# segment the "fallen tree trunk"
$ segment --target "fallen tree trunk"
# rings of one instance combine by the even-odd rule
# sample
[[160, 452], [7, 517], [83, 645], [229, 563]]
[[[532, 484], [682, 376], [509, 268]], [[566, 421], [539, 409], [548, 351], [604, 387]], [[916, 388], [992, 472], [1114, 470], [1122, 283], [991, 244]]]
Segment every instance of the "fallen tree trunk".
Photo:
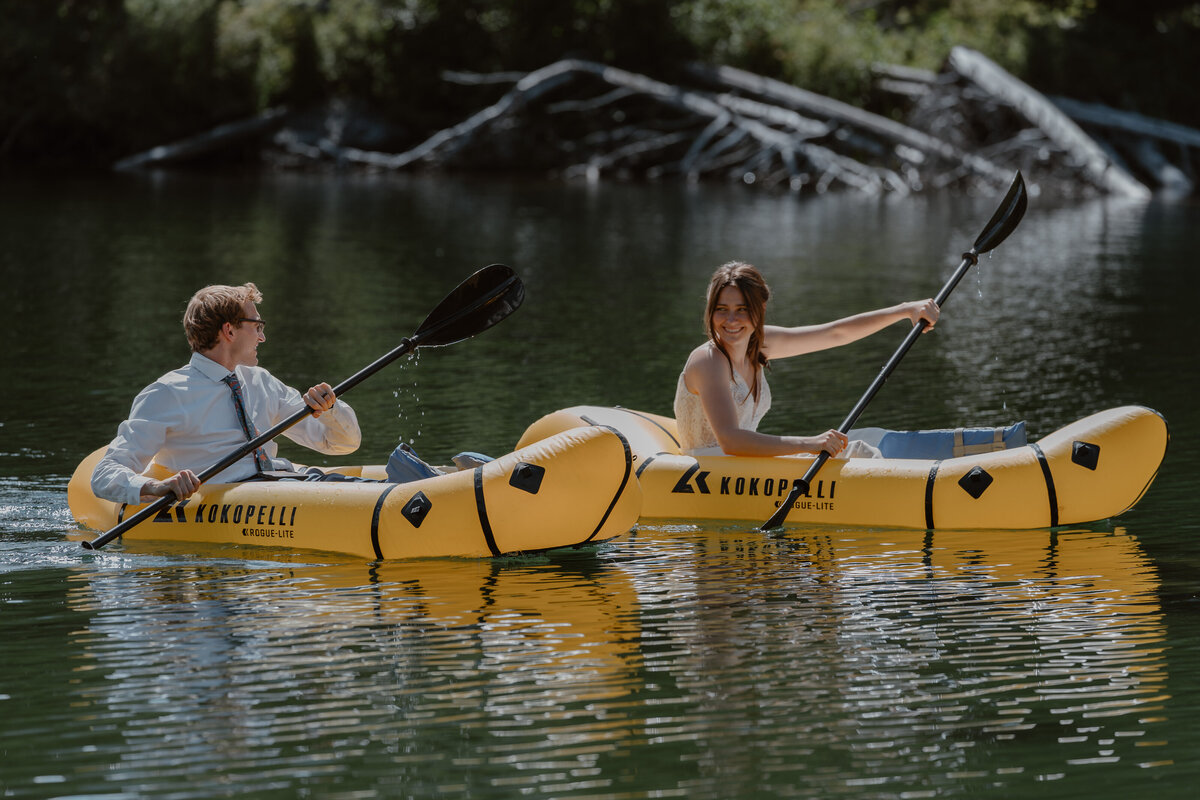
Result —
[[[1104, 135], [1123, 137], [1124, 148], [1137, 163], [1160, 186], [1173, 192], [1192, 193], [1196, 180], [1191, 167], [1190, 148], [1200, 148], [1200, 131], [1189, 127], [1147, 117], [1133, 112], [1123, 111], [1100, 104], [1087, 103], [1062, 97], [1054, 97], [1050, 100], [1060, 109], [1079, 124], [1100, 130]], [[1184, 166], [1178, 167], [1161, 152], [1159, 144], [1169, 144], [1178, 148]]]
[[1200, 148], [1200, 131], [1189, 127], [1148, 117], [1132, 112], [1117, 110], [1101, 104], [1087, 103], [1062, 97], [1050, 97], [1050, 101], [1058, 108], [1078, 123], [1123, 132], [1174, 143], [1184, 146]]
[[1046, 134], [1048, 138], [1080, 162], [1084, 173], [1095, 185], [1108, 192], [1134, 197], [1148, 197], [1150, 193], [1148, 188], [1107, 155], [1098, 144], [1075, 123], [1046, 98], [978, 52], [959, 46], [953, 47], [947, 62], [949, 67], [987, 92], [1015, 109]]
[[[656, 133], [647, 119], [645, 140], [565, 166], [564, 174], [594, 177], [631, 159], [690, 141], [689, 152], [677, 163], [657, 164], [655, 174], [677, 170], [692, 175], [707, 169], [726, 169], [753, 183], [759, 170], [776, 174], [769, 164], [777, 160], [794, 189], [811, 182], [823, 188], [835, 179], [864, 190], [877, 191], [885, 187], [907, 191], [904, 180], [887, 169], [864, 164], [807, 141], [830, 133], [830, 126], [805, 118], [795, 112], [727, 94], [716, 96], [675, 86], [615, 67], [576, 59], [565, 59], [525, 75], [500, 100], [455, 126], [439, 131], [412, 149], [400, 154], [385, 154], [346, 148], [328, 148], [328, 154], [339, 160], [390, 169], [401, 169], [420, 163], [445, 163], [474, 142], [480, 133], [513, 116], [534, 101], [581, 77], [594, 78], [615, 89], [594, 100], [555, 104], [556, 112], [589, 110], [632, 97], [651, 100], [695, 118], [699, 130], [691, 137], [680, 132]], [[755, 153], [738, 164], [725, 164], [708, 157], [727, 149], [727, 136], [716, 143], [719, 152], [706, 155], [709, 140], [728, 128], [740, 139], [748, 138], [758, 143]], [[799, 154], [810, 168], [820, 173], [815, 177], [808, 176], [797, 160]], [[461, 82], [469, 78], [457, 72], [454, 80]]]
[[1146, 171], [1157, 184], [1167, 191], [1175, 193], [1192, 193], [1195, 184], [1185, 172], [1174, 165], [1165, 157], [1153, 140], [1143, 137], [1138, 137], [1128, 145], [1128, 149], [1140, 168]]
[[275, 108], [263, 112], [250, 119], [220, 125], [206, 132], [172, 143], [155, 147], [116, 162], [112, 168], [118, 171], [127, 171], [149, 166], [185, 161], [226, 148], [233, 144], [270, 133], [282, 126], [289, 112], [286, 108]]
[[998, 167], [987, 160], [965, 152], [942, 140], [886, 118], [833, 99], [772, 79], [727, 66], [712, 68], [693, 64], [688, 68], [691, 73], [708, 80], [758, 94], [821, 117], [845, 123], [897, 144], [906, 146], [947, 163], [961, 164], [971, 171], [1001, 186], [1006, 186], [1011, 180], [1011, 173]]
[[[525, 169], [596, 181], [604, 176], [658, 178], [677, 174], [689, 180], [716, 178], [761, 186], [822, 191], [839, 185], [869, 193], [917, 191], [951, 186], [972, 192], [1007, 187], [1014, 169], [1021, 169], [1033, 189], [1067, 196], [1103, 192], [1145, 197], [1149, 189], [1133, 175], [1176, 190], [1191, 191], [1190, 148], [1200, 146], [1200, 132], [1128, 113], [1059, 98], [1053, 103], [978, 53], [960, 47], [953, 50], [942, 73], [873, 64], [874, 73], [894, 85], [911, 108], [909, 124], [735, 67], [688, 66], [689, 85], [677, 85], [608, 65], [568, 58], [527, 73], [444, 73], [446, 81], [477, 87], [498, 86], [495, 102], [395, 153], [372, 149], [366, 142], [411, 140], [409, 133], [350, 103], [332, 103], [328, 109], [294, 116], [280, 109], [122, 160], [119, 170], [179, 161], [276, 130], [267, 158], [282, 167], [324, 162], [383, 170], [442, 169]], [[1172, 164], [1161, 143], [1177, 146], [1184, 168]], [[346, 130], [357, 129], [354, 147]]]

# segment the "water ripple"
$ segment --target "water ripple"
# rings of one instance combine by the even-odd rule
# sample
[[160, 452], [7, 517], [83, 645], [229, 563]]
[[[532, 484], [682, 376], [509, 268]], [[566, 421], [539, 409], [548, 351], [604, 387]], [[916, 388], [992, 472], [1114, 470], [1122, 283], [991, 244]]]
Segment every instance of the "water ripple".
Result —
[[[39, 631], [8, 652], [11, 670], [43, 670], [45, 679], [0, 689], [1, 741], [10, 755], [5, 780], [19, 797], [62, 778], [76, 794], [128, 793], [185, 798], [244, 796], [363, 796], [395, 785], [416, 796], [455, 794], [501, 798], [520, 793], [558, 797], [852, 797], [937, 796], [996, 788], [1027, 793], [1051, 781], [1083, 786], [1117, 785], [1148, 769], [1169, 769], [1176, 757], [1162, 730], [1169, 698], [1163, 621], [1153, 572], [1133, 538], [1120, 531], [1032, 532], [988, 540], [977, 533], [799, 531], [767, 536], [735, 528], [679, 525], [641, 529], [620, 545], [571, 556], [486, 562], [449, 560], [381, 565], [291, 563], [114, 552], [64, 565], [11, 571], [0, 582], [1, 633]], [[46, 754], [73, 766], [63, 774], [42, 771]], [[37, 743], [43, 757], [23, 760], [24, 742]], [[70, 654], [60, 663], [45, 663], [46, 650]], [[26, 606], [39, 612], [19, 622], [13, 614]]]

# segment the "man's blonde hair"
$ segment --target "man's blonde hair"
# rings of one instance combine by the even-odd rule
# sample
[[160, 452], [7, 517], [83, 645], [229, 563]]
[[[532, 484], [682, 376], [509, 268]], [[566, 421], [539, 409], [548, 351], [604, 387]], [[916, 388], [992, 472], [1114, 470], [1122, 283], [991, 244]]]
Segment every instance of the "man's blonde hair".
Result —
[[258, 304], [262, 301], [262, 294], [254, 283], [249, 282], [240, 286], [210, 285], [196, 292], [188, 303], [183, 318], [183, 324], [189, 344], [193, 352], [201, 352], [209, 350], [216, 346], [222, 326], [227, 322], [237, 326], [244, 315], [243, 304], [248, 301]]

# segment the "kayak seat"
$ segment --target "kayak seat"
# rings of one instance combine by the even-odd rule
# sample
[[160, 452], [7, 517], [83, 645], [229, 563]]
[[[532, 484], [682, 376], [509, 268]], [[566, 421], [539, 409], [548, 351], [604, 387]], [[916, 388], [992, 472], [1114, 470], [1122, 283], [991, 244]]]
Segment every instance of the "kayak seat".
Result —
[[905, 431], [897, 431], [875, 427], [850, 430], [848, 435], [851, 440], [858, 439], [877, 447], [885, 458], [939, 460], [991, 452], [1025, 446], [1027, 442], [1025, 421], [1020, 421], [1004, 427], [984, 427]]

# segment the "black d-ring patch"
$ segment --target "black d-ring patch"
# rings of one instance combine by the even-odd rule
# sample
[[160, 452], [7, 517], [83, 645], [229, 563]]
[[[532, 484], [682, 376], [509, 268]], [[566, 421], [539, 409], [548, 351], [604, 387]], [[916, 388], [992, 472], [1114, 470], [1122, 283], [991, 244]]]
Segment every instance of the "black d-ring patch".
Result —
[[544, 467], [526, 462], [520, 462], [515, 467], [510, 478], [509, 484], [513, 487], [532, 494], [537, 494], [539, 490], [546, 471]]
[[428, 497], [422, 491], [418, 491], [405, 505], [401, 510], [402, 515], [416, 528], [419, 528], [431, 510], [432, 504]]
[[1072, 462], [1093, 471], [1096, 470], [1100, 453], [1100, 448], [1098, 445], [1081, 441], [1074, 441], [1072, 449]]
[[975, 499], [979, 499], [992, 483], [994, 478], [979, 466], [975, 466], [960, 479], [958, 483], [964, 490]]

